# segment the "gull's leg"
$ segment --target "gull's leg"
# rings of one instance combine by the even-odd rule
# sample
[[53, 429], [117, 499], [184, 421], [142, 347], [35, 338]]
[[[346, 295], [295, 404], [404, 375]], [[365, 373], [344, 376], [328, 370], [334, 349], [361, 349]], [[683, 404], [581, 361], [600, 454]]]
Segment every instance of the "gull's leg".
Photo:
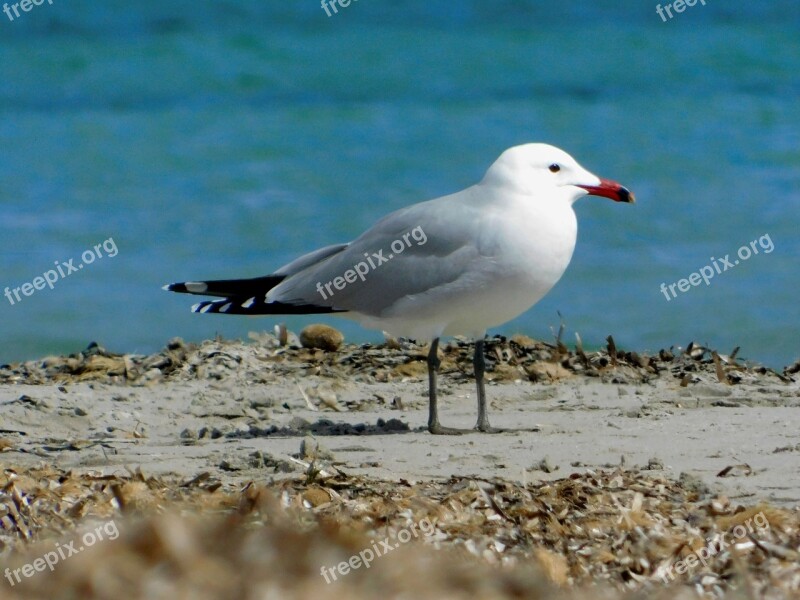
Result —
[[428, 429], [431, 434], [445, 434], [456, 435], [462, 433], [456, 429], [442, 427], [439, 423], [437, 405], [437, 372], [441, 362], [438, 358], [438, 350], [439, 338], [437, 337], [432, 341], [427, 360], [428, 367], [429, 389], [429, 412]]
[[486, 398], [484, 379], [485, 368], [484, 345], [484, 339], [482, 338], [476, 341], [475, 351], [473, 359], [474, 372], [476, 380], [478, 400], [478, 420], [475, 429], [482, 432], [491, 433], [496, 433], [502, 431], [492, 427], [489, 422], [487, 413]]

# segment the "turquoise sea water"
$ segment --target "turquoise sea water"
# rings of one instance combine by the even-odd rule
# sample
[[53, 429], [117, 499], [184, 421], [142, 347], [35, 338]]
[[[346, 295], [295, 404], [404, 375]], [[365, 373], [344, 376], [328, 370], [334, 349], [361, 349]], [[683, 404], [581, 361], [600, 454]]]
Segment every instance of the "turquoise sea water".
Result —
[[[119, 250], [14, 303], [0, 295], [0, 363], [81, 349], [92, 339], [115, 351], [151, 352], [175, 335], [196, 341], [215, 335], [244, 338], [250, 330], [269, 329], [279, 320], [196, 315], [187, 312], [193, 299], [160, 291], [162, 283], [189, 279], [263, 275], [315, 247], [351, 239], [387, 212], [473, 184], [504, 148], [527, 141], [544, 141], [563, 147], [594, 173], [623, 182], [638, 194], [634, 207], [589, 197], [578, 203], [579, 241], [570, 269], [554, 290], [532, 310], [493, 333], [521, 332], [547, 339], [563, 313], [571, 343], [577, 330], [587, 346], [600, 346], [611, 333], [620, 347], [649, 351], [695, 340], [726, 352], [741, 344], [741, 354], [778, 367], [800, 358], [800, 327], [797, 217], [800, 206], [800, 5], [795, 1], [706, 0], [663, 23], [652, 2], [582, 0], [553, 3], [519, 1], [438, 3], [359, 0], [328, 18], [318, 2], [71, 2], [53, 0], [11, 21], [0, 12], [0, 290], [18, 287], [111, 238]], [[774, 246], [668, 301], [658, 287], [681, 280], [767, 234]], [[340, 318], [283, 318], [295, 330], [310, 322], [332, 322], [354, 341], [381, 340], [381, 336]]]

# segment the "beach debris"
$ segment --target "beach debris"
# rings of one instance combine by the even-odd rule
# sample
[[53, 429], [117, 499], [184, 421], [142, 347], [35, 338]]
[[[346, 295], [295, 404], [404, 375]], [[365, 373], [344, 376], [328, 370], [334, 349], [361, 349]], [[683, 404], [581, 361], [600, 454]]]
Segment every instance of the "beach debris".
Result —
[[541, 471], [545, 473], [552, 473], [556, 471], [560, 468], [558, 465], [552, 466], [550, 459], [547, 455], [527, 470], [531, 472], [537, 471]]
[[275, 334], [278, 340], [279, 345], [283, 347], [288, 346], [288, 330], [285, 323], [281, 323], [275, 326]]
[[[354, 408], [340, 405], [332, 386], [304, 385], [301, 380], [313, 375], [338, 380], [363, 377], [382, 382], [412, 379], [424, 380], [427, 376], [426, 346], [399, 339], [380, 345], [359, 345], [345, 344], [336, 330], [319, 324], [327, 332], [306, 341], [313, 347], [302, 347], [293, 332], [288, 333], [289, 344], [284, 346], [277, 337], [265, 332], [249, 335], [253, 342], [209, 340], [199, 344], [187, 344], [175, 337], [162, 351], [149, 356], [112, 354], [94, 342], [84, 351], [64, 357], [55, 357], [0, 366], [0, 383], [36, 385], [47, 384], [65, 385], [84, 382], [140, 386], [150, 386], [160, 381], [180, 381], [203, 380], [221, 384], [228, 383], [264, 384], [289, 378], [297, 381], [307, 406], [315, 405], [314, 401], [336, 411]], [[783, 384], [793, 381], [797, 372], [788, 366], [782, 374], [761, 365], [735, 360], [736, 350], [726, 357], [692, 342], [684, 349], [661, 350], [654, 355], [620, 350], [610, 335], [605, 349], [588, 352], [580, 336], [576, 336], [576, 349], [572, 353], [559, 338], [555, 344], [516, 335], [511, 337], [495, 336], [485, 340], [487, 380], [500, 383], [529, 380], [535, 382], [555, 383], [579, 375], [620, 384], [647, 383], [656, 378], [673, 378], [682, 387], [722, 385], [734, 387], [740, 383]], [[442, 378], [468, 379], [472, 377], [472, 355], [474, 344], [466, 338], [457, 337], [440, 348]], [[23, 401], [33, 408], [49, 410], [28, 394]], [[338, 348], [335, 352], [318, 347]]]
[[788, 377], [795, 374], [800, 373], [800, 359], [796, 361], [796, 362], [789, 366], [785, 367], [784, 372], [784, 376]]
[[378, 418], [374, 424], [360, 423], [334, 422], [328, 419], [321, 418], [312, 424], [299, 417], [295, 417], [285, 426], [271, 425], [267, 427], [262, 427], [252, 424], [243, 429], [236, 429], [225, 434], [225, 438], [248, 439], [273, 436], [277, 437], [304, 436], [308, 434], [323, 436], [357, 436], [401, 433], [410, 431], [408, 424], [398, 419], [388, 419]]
[[715, 372], [719, 382], [728, 385], [731, 383], [726, 374], [724, 368], [723, 370], [722, 362], [719, 355], [716, 351], [712, 351], [711, 355], [713, 363], [715, 368]]
[[307, 460], [333, 460], [333, 454], [326, 448], [316, 439], [310, 435], [306, 435], [301, 442], [299, 458]]
[[678, 481], [681, 486], [688, 491], [696, 495], [697, 498], [703, 498], [712, 496], [712, 490], [700, 477], [686, 472], [680, 472]]
[[610, 334], [606, 339], [607, 343], [607, 350], [610, 361], [612, 366], [617, 366], [617, 352], [615, 343], [613, 338]]
[[332, 327], [322, 324], [312, 324], [305, 327], [301, 332], [299, 338], [301, 343], [304, 348], [324, 350], [330, 352], [335, 352], [340, 348], [344, 340], [343, 334]]
[[740, 464], [736, 465], [731, 465], [726, 467], [716, 474], [717, 477], [729, 477], [748, 476], [753, 473], [753, 469], [747, 464]]
[[549, 381], [557, 381], [572, 376], [571, 372], [560, 364], [540, 361], [526, 367], [526, 372], [530, 380], [534, 382]]
[[308, 395], [300, 384], [296, 383], [297, 386], [300, 392], [307, 407], [308, 408], [313, 411], [318, 411], [317, 407], [311, 401]]
[[[369, 598], [377, 588], [388, 597], [581, 598], [683, 598], [794, 597], [800, 588], [800, 514], [766, 505], [742, 506], [724, 497], [698, 498], [696, 492], [660, 475], [619, 468], [574, 472], [558, 480], [521, 484], [499, 478], [454, 477], [438, 481], [390, 481], [346, 474], [339, 469], [292, 458], [303, 472], [270, 483], [223, 487], [207, 471], [190, 478], [154, 477], [141, 473], [77, 474], [48, 465], [29, 469], [5, 469], [0, 476], [0, 555], [12, 571], [42, 555], [42, 549], [77, 539], [100, 524], [120, 535], [87, 551], [87, 560], [63, 561], [53, 573], [25, 580], [25, 585], [4, 590], [5, 597], [57, 597], [74, 588], [89, 600], [111, 597], [146, 598], [155, 584], [181, 596], [196, 596], [199, 589], [215, 590], [211, 597], [247, 597], [246, 589], [280, 589], [280, 597]], [[340, 564], [364, 549], [377, 547], [382, 539], [395, 546], [390, 560], [381, 560], [330, 585], [320, 574], [320, 567]]]

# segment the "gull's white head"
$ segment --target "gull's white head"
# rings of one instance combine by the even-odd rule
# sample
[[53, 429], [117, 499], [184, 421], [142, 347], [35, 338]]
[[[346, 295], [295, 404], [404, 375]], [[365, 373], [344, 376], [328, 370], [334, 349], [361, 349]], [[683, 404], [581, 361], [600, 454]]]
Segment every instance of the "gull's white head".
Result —
[[571, 204], [581, 197], [588, 195], [603, 196], [619, 202], [635, 202], [635, 197], [631, 192], [615, 181], [599, 178], [585, 169], [567, 153], [556, 147], [541, 143], [530, 143], [509, 148], [503, 152], [487, 171], [481, 183], [487, 185], [509, 188], [521, 193], [538, 197], [559, 198]]

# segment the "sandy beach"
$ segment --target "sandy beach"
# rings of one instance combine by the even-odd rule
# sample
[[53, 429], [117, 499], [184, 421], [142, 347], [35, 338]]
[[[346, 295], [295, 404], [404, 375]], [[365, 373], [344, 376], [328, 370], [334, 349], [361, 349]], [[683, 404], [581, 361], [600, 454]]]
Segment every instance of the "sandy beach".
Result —
[[[513, 380], [506, 370], [488, 387], [493, 425], [511, 430], [497, 435], [430, 436], [427, 432], [427, 387], [423, 348], [415, 349], [407, 363], [402, 350], [386, 351], [390, 382], [364, 373], [349, 377], [327, 366], [316, 366], [301, 354], [292, 365], [263, 361], [273, 349], [255, 344], [206, 342], [196, 352], [202, 363], [172, 372], [168, 377], [147, 370], [140, 385], [102, 383], [104, 371], [90, 371], [77, 381], [29, 386], [5, 385], [0, 388], [5, 434], [14, 444], [14, 462], [28, 467], [44, 459], [66, 469], [93, 468], [106, 472], [139, 466], [147, 472], [186, 475], [211, 468], [224, 482], [238, 483], [267, 475], [268, 467], [248, 458], [256, 453], [283, 462], [297, 452], [303, 436], [312, 435], [332, 454], [331, 461], [344, 471], [382, 478], [414, 480], [464, 474], [527, 481], [565, 477], [574, 469], [624, 466], [654, 469], [676, 478], [684, 473], [733, 498], [768, 501], [786, 506], [800, 505], [800, 480], [793, 475], [800, 453], [798, 444], [800, 385], [770, 373], [754, 374], [735, 386], [719, 382], [712, 369], [696, 372], [686, 387], [670, 372], [642, 383], [641, 374], [628, 365], [607, 368], [602, 378], [582, 375], [561, 367], [554, 381], [545, 370], [554, 364], [541, 362], [544, 382]], [[473, 427], [476, 413], [475, 390], [466, 365], [459, 365], [457, 373], [446, 373], [442, 382], [442, 416], [450, 426]]]
[[[148, 357], [114, 354], [94, 344], [80, 354], [0, 367], [4, 469], [20, 473], [46, 465], [65, 473], [110, 477], [135, 473], [186, 482], [200, 475], [222, 490], [239, 491], [254, 483], [274, 487], [308, 479], [311, 470], [317, 478], [360, 478], [389, 485], [420, 485], [463, 477], [484, 481], [505, 480], [524, 489], [607, 471], [638, 474], [672, 482], [697, 502], [720, 502], [735, 513], [738, 507], [770, 506], [796, 517], [800, 499], [800, 481], [797, 477], [800, 388], [794, 365], [779, 373], [693, 344], [649, 356], [616, 348], [590, 353], [524, 337], [494, 338], [486, 342], [491, 424], [508, 430], [494, 435], [431, 436], [426, 430], [427, 410], [426, 347], [395, 341], [379, 346], [344, 345], [335, 351], [302, 347], [293, 333], [283, 341], [262, 332], [246, 342], [214, 340], [191, 346], [172, 339], [162, 352]], [[474, 425], [476, 406], [468, 343], [456, 339], [442, 348], [441, 418], [446, 425], [468, 428]]]

